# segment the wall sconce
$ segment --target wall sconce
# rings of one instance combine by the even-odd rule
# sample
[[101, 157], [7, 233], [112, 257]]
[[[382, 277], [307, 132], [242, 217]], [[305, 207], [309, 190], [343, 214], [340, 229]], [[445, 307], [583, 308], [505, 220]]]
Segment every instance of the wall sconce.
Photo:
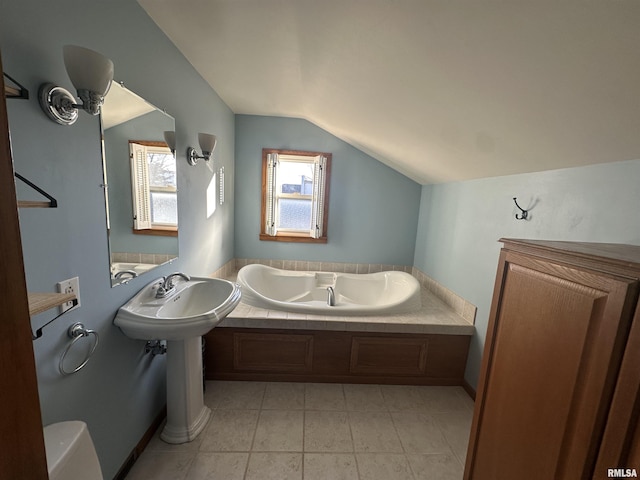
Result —
[[164, 131], [163, 133], [165, 141], [170, 150], [175, 157], [176, 145], [175, 131]]
[[199, 133], [198, 138], [199, 144], [202, 151], [202, 155], [198, 155], [197, 151], [192, 147], [187, 148], [187, 160], [190, 165], [195, 166], [198, 162], [199, 159], [204, 159], [205, 161], [209, 161], [217, 143], [217, 139], [215, 135], [208, 134], [204, 133]]
[[78, 104], [74, 96], [66, 89], [49, 83], [41, 85], [39, 91], [39, 102], [46, 115], [53, 121], [62, 125], [71, 125], [77, 120], [79, 108], [92, 115], [97, 115], [113, 80], [114, 66], [111, 60], [96, 52], [82, 47], [71, 45], [64, 45], [63, 50], [64, 64], [70, 79], [75, 88], [82, 103]]

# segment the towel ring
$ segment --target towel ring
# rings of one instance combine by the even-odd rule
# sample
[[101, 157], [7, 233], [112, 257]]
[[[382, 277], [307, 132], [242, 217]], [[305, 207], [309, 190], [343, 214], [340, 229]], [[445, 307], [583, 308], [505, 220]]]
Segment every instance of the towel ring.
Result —
[[[86, 365], [98, 346], [99, 340], [99, 336], [97, 332], [93, 330], [87, 330], [82, 323], [78, 322], [70, 326], [67, 332], [68, 336], [74, 340], [66, 347], [60, 358], [59, 365], [59, 370], [62, 375], [69, 375], [77, 372], [83, 368]], [[78, 342], [81, 338], [90, 336], [88, 335], [94, 335], [94, 342], [89, 352], [83, 362], [74, 369], [70, 371], [65, 370], [64, 365], [64, 361], [67, 355], [76, 342]]]

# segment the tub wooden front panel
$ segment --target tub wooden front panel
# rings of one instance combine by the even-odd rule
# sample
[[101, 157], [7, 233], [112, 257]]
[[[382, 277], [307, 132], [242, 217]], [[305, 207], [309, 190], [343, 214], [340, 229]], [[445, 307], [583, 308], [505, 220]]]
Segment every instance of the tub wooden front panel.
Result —
[[207, 379], [359, 383], [434, 385], [462, 385], [469, 345], [470, 337], [462, 335], [400, 334], [298, 330], [256, 329], [217, 327], [205, 336], [206, 346], [204, 362]]
[[424, 339], [373, 337], [352, 337], [350, 372], [356, 374], [421, 375], [425, 374], [428, 346], [428, 341]]
[[259, 371], [307, 373], [312, 371], [313, 349], [313, 335], [304, 335], [251, 333], [235, 332], [233, 336], [233, 366], [236, 371]]

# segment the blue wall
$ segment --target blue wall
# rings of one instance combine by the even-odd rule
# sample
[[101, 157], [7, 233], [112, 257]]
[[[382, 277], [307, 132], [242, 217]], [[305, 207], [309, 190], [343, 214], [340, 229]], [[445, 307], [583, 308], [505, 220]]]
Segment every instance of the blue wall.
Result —
[[[42, 415], [45, 424], [70, 419], [86, 420], [97, 449], [105, 479], [112, 478], [165, 403], [165, 358], [143, 356], [144, 342], [127, 339], [112, 323], [117, 309], [147, 282], [176, 269], [193, 274], [210, 274], [233, 257], [233, 189], [234, 115], [137, 4], [134, 0], [62, 0], [52, 3], [41, 0], [0, 1], [0, 45], [4, 70], [30, 90], [30, 100], [7, 100], [15, 169], [53, 194], [60, 201], [57, 209], [21, 209], [20, 218], [28, 288], [32, 291], [53, 292], [58, 281], [79, 276], [82, 307], [65, 315], [43, 330], [45, 335], [34, 342]], [[49, 121], [39, 107], [37, 96], [39, 84], [52, 81], [72, 90], [62, 59], [62, 45], [71, 43], [97, 50], [115, 61], [115, 78], [176, 119], [181, 258], [174, 263], [116, 288], [110, 288], [104, 197], [100, 185], [102, 181], [99, 120], [82, 112], [76, 124], [67, 128]], [[207, 219], [205, 191], [212, 175], [205, 165], [189, 166], [184, 156], [188, 145], [197, 145], [197, 132], [209, 132], [218, 136], [218, 146], [214, 155], [216, 166], [225, 165], [228, 180], [226, 203]], [[65, 330], [77, 320], [100, 333], [100, 345], [86, 367], [76, 374], [63, 378], [56, 369], [61, 354], [69, 342]], [[32, 319], [35, 329], [57, 313], [53, 310]], [[19, 194], [22, 199], [39, 199], [36, 194], [21, 188]]]
[[[236, 176], [235, 255], [239, 258], [253, 258], [412, 265], [414, 253], [420, 194], [420, 185], [311, 123], [300, 119], [236, 115]], [[332, 153], [328, 234], [327, 245], [259, 241], [262, 167], [262, 148], [288, 149], [327, 152]]]
[[[415, 266], [478, 307], [476, 322], [476, 334], [473, 338], [465, 378], [472, 386], [477, 384], [496, 272], [501, 238], [520, 238], [592, 242], [640, 244], [640, 216], [636, 213], [640, 200], [640, 160], [597, 165], [436, 185], [423, 186], [415, 256]], [[518, 221], [513, 216], [519, 212], [514, 206], [513, 197], [517, 197], [519, 204], [524, 208], [532, 207], [528, 221]]]

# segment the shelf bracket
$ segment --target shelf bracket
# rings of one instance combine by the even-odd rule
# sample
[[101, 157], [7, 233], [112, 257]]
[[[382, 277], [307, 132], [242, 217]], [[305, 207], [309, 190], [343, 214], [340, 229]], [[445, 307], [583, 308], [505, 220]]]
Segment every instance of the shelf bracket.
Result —
[[3, 72], [3, 76], [7, 78], [12, 83], [18, 87], [16, 88], [5, 85], [5, 94], [6, 98], [29, 99], [29, 93], [27, 89], [14, 79], [5, 72]]
[[57, 208], [57, 200], [52, 196], [32, 182], [16, 172], [14, 172], [15, 177], [17, 178], [39, 193], [45, 197], [49, 200], [49, 208]]
[[77, 298], [72, 299], [72, 307], [59, 314], [37, 329], [35, 334], [32, 333], [32, 340], [35, 340], [42, 337], [43, 333], [42, 330], [47, 326], [60, 317], [72, 309], [72, 308], [77, 306], [79, 302]]

